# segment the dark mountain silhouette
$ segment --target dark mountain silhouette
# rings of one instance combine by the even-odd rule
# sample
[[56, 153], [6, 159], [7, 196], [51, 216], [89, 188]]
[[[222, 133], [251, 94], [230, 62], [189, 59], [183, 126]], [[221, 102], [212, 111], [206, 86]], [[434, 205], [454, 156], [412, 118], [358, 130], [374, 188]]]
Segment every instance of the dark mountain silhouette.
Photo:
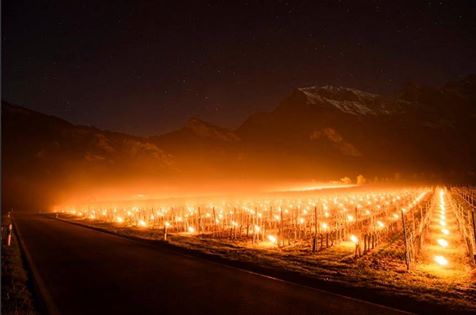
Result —
[[119, 133], [104, 131], [91, 127], [77, 126], [56, 117], [43, 114], [21, 107], [2, 102], [2, 171], [3, 207], [16, 207], [45, 205], [55, 195], [61, 190], [79, 183], [87, 185], [93, 181], [99, 183], [104, 179], [120, 178], [131, 174], [153, 176], [167, 176], [173, 171], [174, 165], [173, 158], [148, 140]]
[[252, 114], [236, 131], [222, 128], [195, 118], [190, 119], [183, 128], [163, 135], [146, 138], [105, 131], [90, 127], [73, 125], [61, 119], [2, 102], [2, 163], [3, 207], [16, 206], [19, 200], [22, 206], [45, 205], [59, 190], [80, 182], [85, 183], [116, 180], [132, 177], [176, 178], [197, 178], [205, 182], [208, 178], [303, 178], [324, 180], [356, 175], [361, 173], [368, 177], [392, 177], [396, 172], [407, 178], [445, 178], [449, 180], [474, 181], [476, 164], [476, 75], [451, 83], [439, 88], [409, 84], [395, 97], [386, 97], [349, 88], [329, 86], [298, 88], [273, 111]]
[[[195, 168], [209, 164], [205, 169], [215, 168], [227, 172], [231, 167], [241, 175], [248, 173], [266, 175], [325, 178], [363, 173], [372, 176], [388, 176], [397, 173], [424, 178], [442, 175], [456, 179], [474, 176], [475, 165], [476, 129], [473, 122], [476, 117], [475, 76], [470, 76], [460, 81], [452, 82], [440, 88], [411, 85], [405, 87], [397, 97], [386, 97], [348, 88], [331, 86], [300, 88], [296, 90], [273, 111], [253, 114], [236, 130], [227, 130], [196, 120], [174, 133], [152, 138], [159, 147], [164, 147], [180, 160], [187, 161], [188, 167]], [[191, 125], [201, 125], [193, 129]]]
[[297, 89], [273, 111], [269, 113], [261, 113], [253, 115], [238, 129], [237, 133], [253, 148], [261, 148], [267, 154], [274, 150], [273, 156], [285, 159], [291, 157], [297, 159], [298, 166], [305, 156], [310, 166], [301, 170], [305, 173], [309, 172], [308, 167], [314, 168], [321, 173], [334, 173], [336, 169], [346, 173], [353, 169], [361, 170], [368, 160], [370, 156], [374, 156], [373, 164], [380, 162], [380, 157], [388, 164], [388, 160], [383, 157], [381, 153], [376, 157], [375, 153], [383, 146], [389, 135], [380, 137], [380, 133], [372, 133], [373, 129], [382, 129], [402, 115], [402, 102], [396, 101], [391, 101], [376, 95], [356, 90], [337, 87], [326, 86]]

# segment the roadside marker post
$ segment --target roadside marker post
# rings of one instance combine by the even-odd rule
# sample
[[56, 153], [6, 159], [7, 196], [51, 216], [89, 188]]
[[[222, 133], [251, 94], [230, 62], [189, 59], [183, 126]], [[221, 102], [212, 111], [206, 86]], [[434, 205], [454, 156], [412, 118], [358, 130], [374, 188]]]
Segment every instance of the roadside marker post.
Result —
[[11, 240], [13, 227], [11, 223], [9, 225], [9, 231], [8, 238], [7, 242], [8, 246], [11, 246]]

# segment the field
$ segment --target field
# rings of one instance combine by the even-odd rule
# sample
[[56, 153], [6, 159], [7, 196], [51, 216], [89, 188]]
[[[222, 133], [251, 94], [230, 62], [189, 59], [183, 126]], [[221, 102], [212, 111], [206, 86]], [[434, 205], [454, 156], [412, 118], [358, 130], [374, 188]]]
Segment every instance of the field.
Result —
[[338, 287], [362, 297], [375, 296], [393, 300], [393, 305], [405, 300], [436, 309], [440, 306], [457, 311], [476, 311], [476, 294], [474, 261], [475, 245], [472, 206], [476, 191], [464, 188], [411, 187], [403, 189], [361, 189], [326, 192], [310, 192], [303, 194], [284, 194], [255, 198], [203, 199], [167, 202], [143, 205], [77, 205], [59, 209], [57, 215], [61, 218], [124, 235], [164, 241], [182, 248], [281, 273], [286, 272], [318, 282], [328, 287]]

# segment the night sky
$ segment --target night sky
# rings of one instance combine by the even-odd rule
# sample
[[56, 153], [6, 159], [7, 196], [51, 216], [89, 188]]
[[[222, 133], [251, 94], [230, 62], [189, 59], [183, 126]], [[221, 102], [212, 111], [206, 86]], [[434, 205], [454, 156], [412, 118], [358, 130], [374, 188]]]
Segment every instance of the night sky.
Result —
[[407, 82], [437, 85], [476, 72], [476, 1], [318, 1], [272, 1], [268, 2], [234, 1], [179, 3], [175, 1], [36, 1], [2, 0], [2, 99], [39, 111], [59, 116], [73, 122], [140, 135], [159, 134], [182, 126], [189, 117], [194, 116], [228, 127], [237, 127], [250, 113], [272, 109], [296, 87], [330, 84], [348, 86], [385, 94], [395, 93]]

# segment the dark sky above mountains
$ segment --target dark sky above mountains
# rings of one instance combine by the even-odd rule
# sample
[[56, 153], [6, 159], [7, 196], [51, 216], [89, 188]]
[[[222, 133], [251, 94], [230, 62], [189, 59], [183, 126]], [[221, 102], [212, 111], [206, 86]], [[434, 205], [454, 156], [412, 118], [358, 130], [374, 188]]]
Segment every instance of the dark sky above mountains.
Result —
[[89, 124], [101, 128], [141, 135], [157, 134], [180, 127], [189, 117], [194, 116], [228, 127], [235, 127], [252, 112], [272, 109], [296, 87], [329, 84], [348, 86], [380, 93], [394, 93], [408, 81], [437, 85], [476, 72], [476, 1], [228, 1], [35, 1], [7, 0], [2, 2], [2, 99], [42, 112], [56, 115], [76, 123]]

